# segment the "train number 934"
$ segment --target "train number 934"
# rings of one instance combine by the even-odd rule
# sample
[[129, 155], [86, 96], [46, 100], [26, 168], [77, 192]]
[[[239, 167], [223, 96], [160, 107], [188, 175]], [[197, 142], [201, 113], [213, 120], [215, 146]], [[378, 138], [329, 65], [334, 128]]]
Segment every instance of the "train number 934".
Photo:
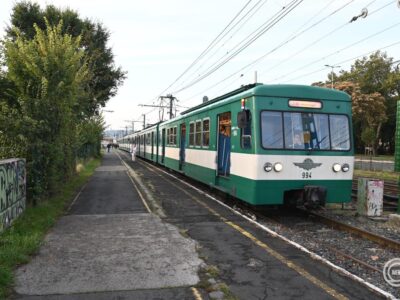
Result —
[[307, 179], [312, 178], [312, 173], [307, 171], [301, 173], [303, 174], [301, 175], [303, 179]]

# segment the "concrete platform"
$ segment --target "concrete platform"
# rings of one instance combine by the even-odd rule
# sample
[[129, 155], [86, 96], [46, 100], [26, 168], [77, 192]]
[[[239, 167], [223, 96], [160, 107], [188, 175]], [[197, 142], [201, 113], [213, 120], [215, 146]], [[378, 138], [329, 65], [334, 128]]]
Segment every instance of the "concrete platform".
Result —
[[110, 291], [117, 291], [143, 289], [156, 289], [168, 287], [187, 286], [194, 285], [198, 282], [197, 269], [201, 262], [197, 257], [194, 241], [183, 238], [174, 226], [162, 222], [159, 218], [149, 214], [138, 214], [134, 215], [90, 215], [86, 216], [78, 215], [62, 217], [52, 231], [46, 238], [45, 243], [38, 254], [29, 264], [18, 269], [16, 290], [19, 294], [32, 295], [63, 294]]
[[15, 298], [20, 299], [168, 299], [194, 299], [190, 287], [199, 281], [197, 273], [201, 262], [196, 251], [196, 242], [181, 235], [177, 227], [164, 222], [158, 217], [147, 212], [118, 157], [112, 153], [106, 153], [102, 166], [97, 169], [94, 175], [71, 208], [70, 214], [61, 218], [47, 236], [37, 256], [28, 264], [20, 267], [16, 272]]

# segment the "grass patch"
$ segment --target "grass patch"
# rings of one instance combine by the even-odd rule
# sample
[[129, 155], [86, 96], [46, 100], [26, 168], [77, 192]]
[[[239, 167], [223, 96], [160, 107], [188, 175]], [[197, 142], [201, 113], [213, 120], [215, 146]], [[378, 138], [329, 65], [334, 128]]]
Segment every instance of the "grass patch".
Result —
[[208, 265], [210, 266], [207, 266], [205, 270], [209, 277], [211, 278], [215, 278], [219, 275], [220, 271], [219, 270], [216, 266], [212, 265]]
[[358, 177], [362, 177], [369, 178], [379, 179], [391, 181], [397, 181], [399, 180], [399, 176], [400, 174], [397, 172], [374, 171], [358, 170], [354, 170], [354, 175]]
[[224, 299], [227, 300], [239, 300], [239, 298], [238, 298], [230, 291], [228, 286], [224, 283], [220, 283], [219, 285], [219, 289], [224, 293]]
[[392, 155], [380, 155], [376, 156], [360, 155], [355, 155], [355, 158], [358, 159], [367, 160], [384, 161], [394, 161], [394, 156]]
[[29, 262], [31, 255], [35, 254], [38, 250], [46, 233], [54, 225], [56, 221], [64, 212], [76, 194], [78, 189], [84, 184], [93, 173], [96, 167], [100, 165], [100, 159], [95, 159], [90, 161], [84, 166], [81, 167], [80, 173], [64, 185], [56, 195], [44, 201], [41, 201], [36, 207], [28, 207], [22, 215], [14, 222], [12, 226], [0, 234], [0, 299], [4, 299], [9, 293], [14, 282], [13, 271], [17, 266]]

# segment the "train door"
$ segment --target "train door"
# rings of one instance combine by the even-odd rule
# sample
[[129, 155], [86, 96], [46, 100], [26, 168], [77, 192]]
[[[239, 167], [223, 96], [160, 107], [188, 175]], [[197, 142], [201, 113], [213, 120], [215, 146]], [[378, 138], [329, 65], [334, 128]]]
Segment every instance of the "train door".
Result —
[[183, 171], [185, 162], [185, 156], [186, 138], [186, 124], [184, 123], [180, 125], [180, 142], [179, 161], [179, 170]]
[[159, 148], [160, 138], [160, 134], [158, 128], [158, 126], [155, 134], [155, 137], [156, 141], [155, 139], [156, 151], [156, 161], [158, 164], [159, 158]]
[[217, 175], [227, 177], [230, 175], [230, 170], [231, 148], [231, 112], [226, 112], [219, 115], [218, 114], [217, 141]]
[[146, 158], [146, 142], [147, 144], [146, 134], [144, 134], [142, 135], [143, 139], [143, 157]]
[[151, 160], [153, 160], [154, 154], [154, 132], [151, 132]]
[[162, 129], [162, 133], [161, 148], [162, 146], [161, 153], [161, 163], [164, 164], [165, 158], [165, 138], [166, 140], [165, 132], [165, 128]]

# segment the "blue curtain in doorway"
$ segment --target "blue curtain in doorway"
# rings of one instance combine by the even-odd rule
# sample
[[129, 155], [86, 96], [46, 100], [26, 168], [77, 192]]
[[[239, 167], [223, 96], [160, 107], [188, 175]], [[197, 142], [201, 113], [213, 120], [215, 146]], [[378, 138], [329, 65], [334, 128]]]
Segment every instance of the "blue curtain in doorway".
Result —
[[218, 174], [226, 176], [229, 175], [230, 169], [230, 155], [231, 143], [231, 139], [230, 137], [220, 133], [219, 136], [218, 157]]

